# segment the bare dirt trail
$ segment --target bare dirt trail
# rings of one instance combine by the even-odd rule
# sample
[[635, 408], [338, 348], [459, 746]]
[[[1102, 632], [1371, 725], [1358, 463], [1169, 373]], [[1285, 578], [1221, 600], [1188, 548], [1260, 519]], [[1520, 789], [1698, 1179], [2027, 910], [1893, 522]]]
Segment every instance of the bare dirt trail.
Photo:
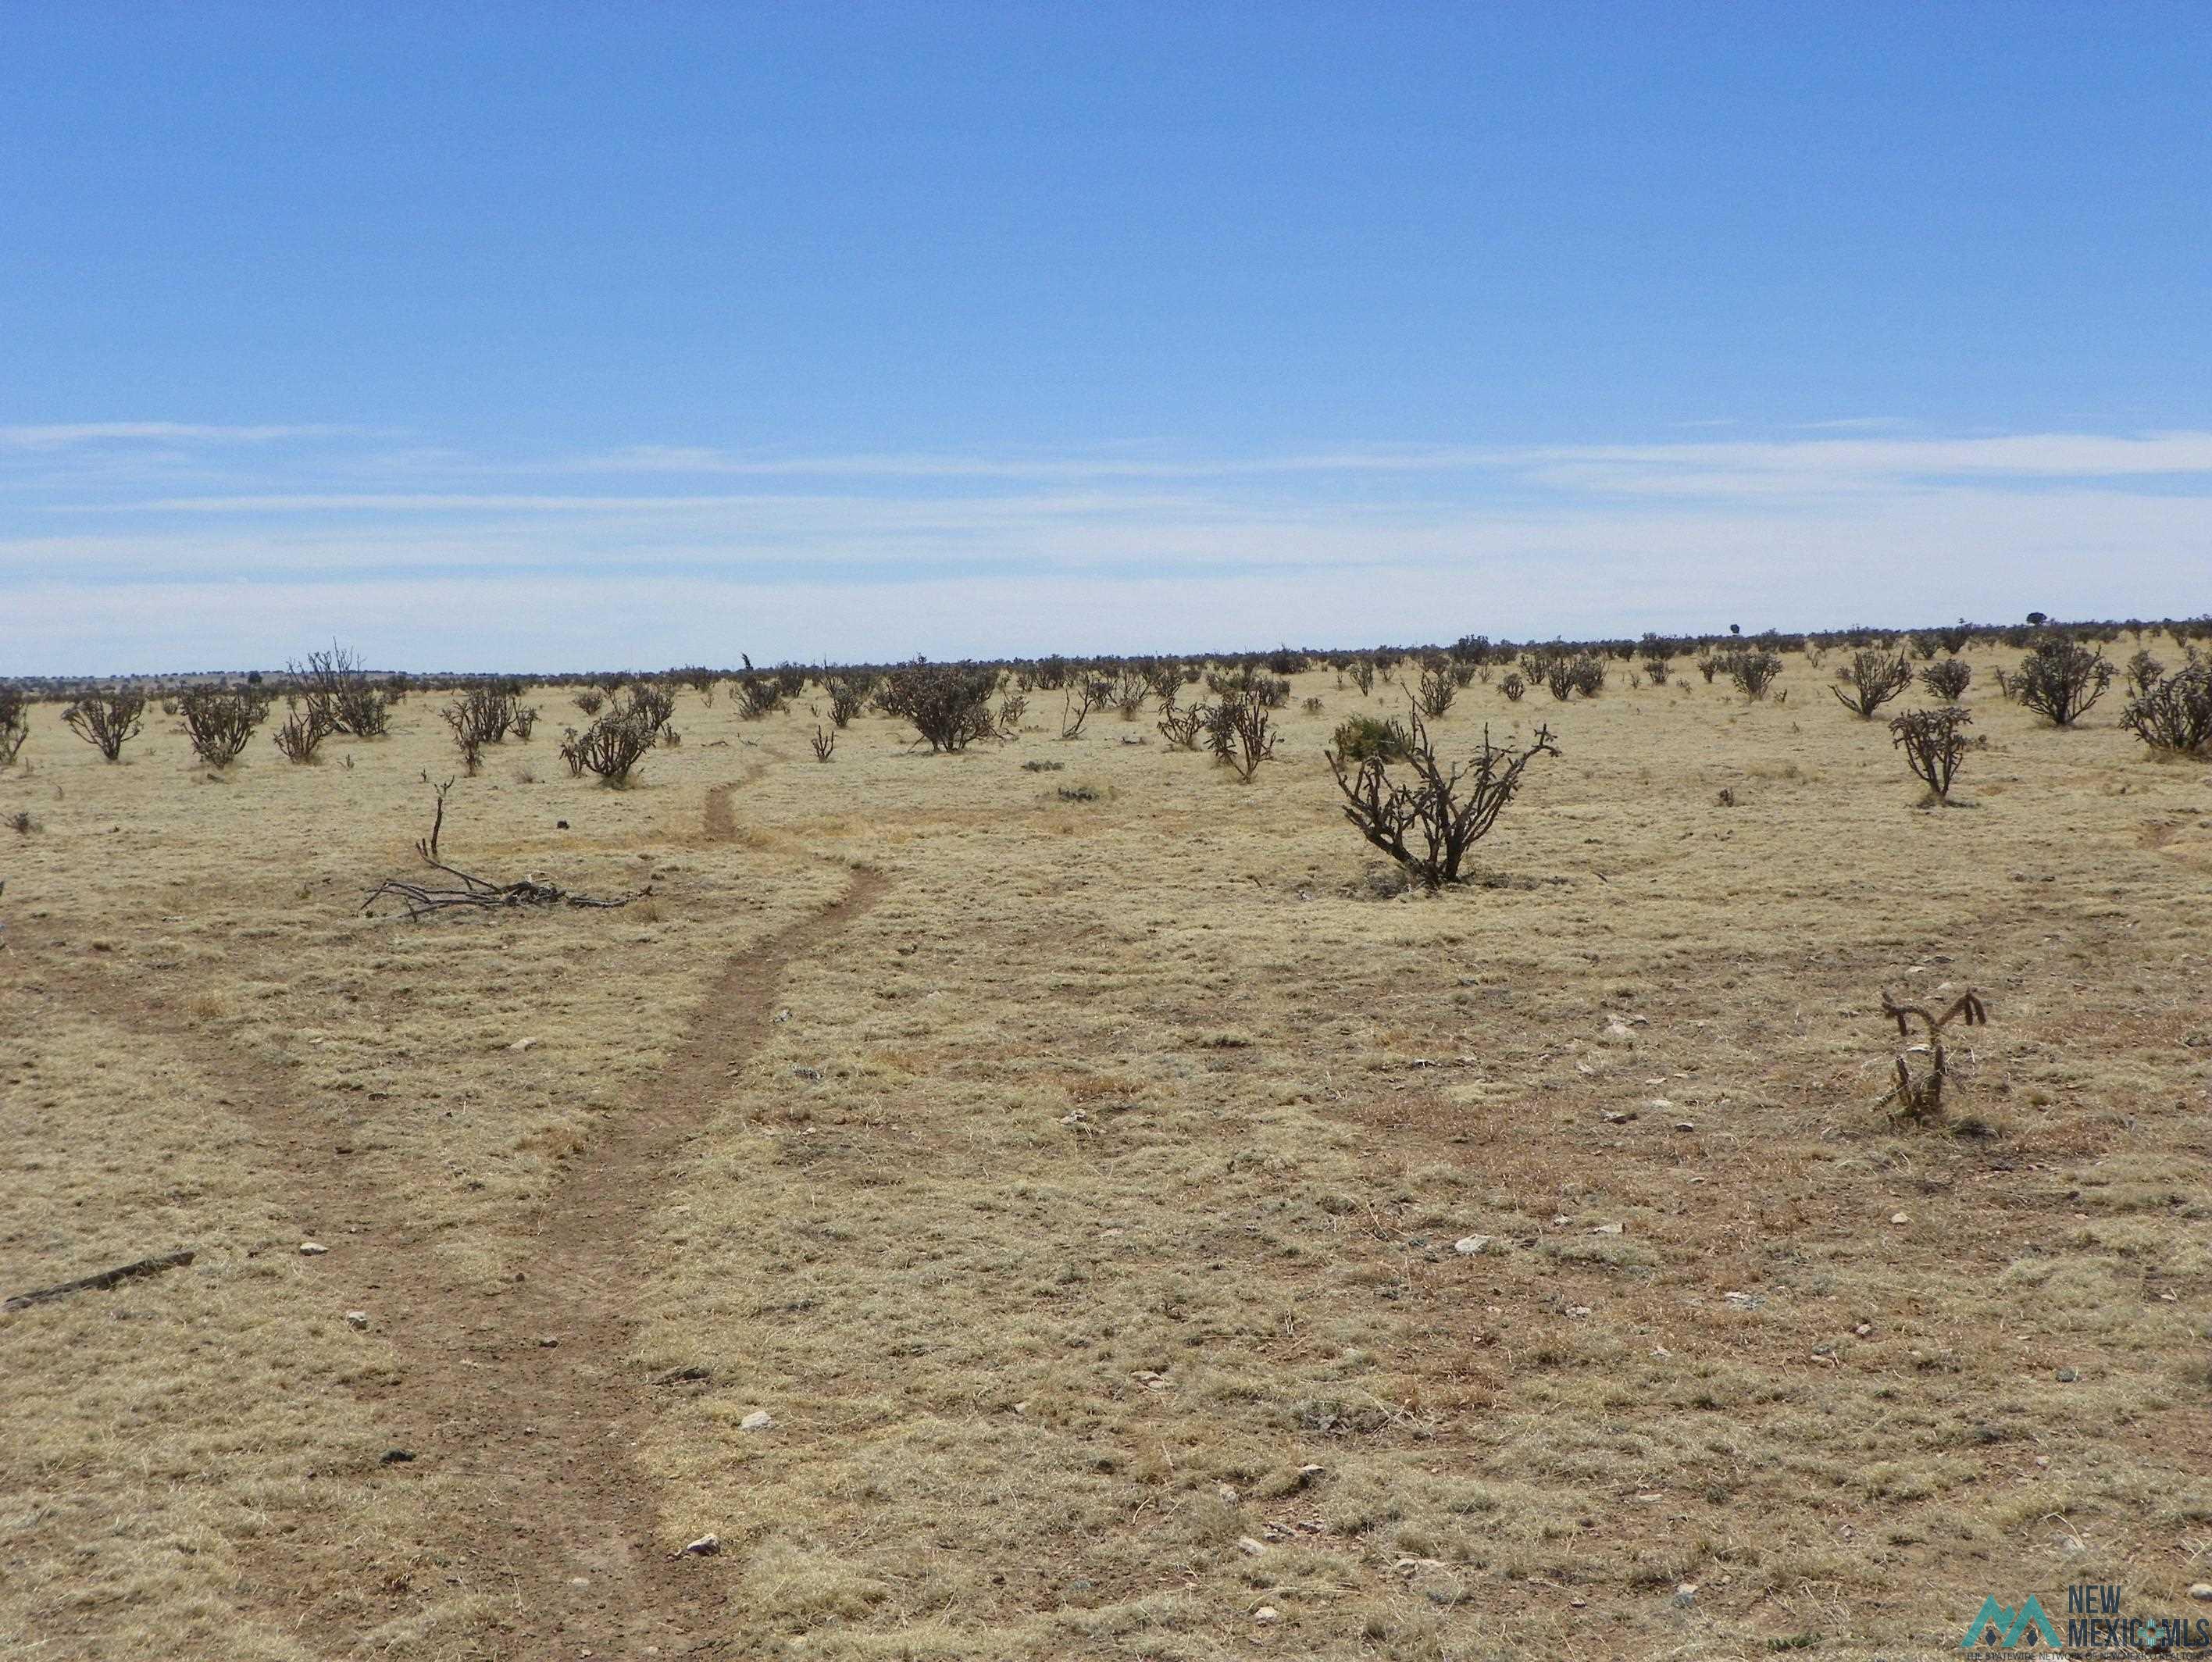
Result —
[[635, 1295], [645, 1274], [644, 1239], [669, 1173], [684, 1162], [712, 1105], [769, 1022], [786, 962], [818, 949], [873, 901], [882, 880], [865, 874], [830, 910], [730, 962], [705, 998], [680, 1050], [633, 1110], [609, 1120], [550, 1204], [522, 1277], [498, 1300], [453, 1307], [415, 1283], [437, 1268], [417, 1253], [392, 1266], [392, 1285], [374, 1290], [404, 1305], [405, 1380], [384, 1400], [399, 1447], [469, 1480], [458, 1541], [482, 1581], [492, 1571], [507, 1655], [632, 1654], [653, 1643], [666, 1655], [711, 1652], [718, 1577], [707, 1563], [672, 1562], [657, 1535], [657, 1495], [629, 1457], [649, 1422], [651, 1383], [629, 1360]]
[[781, 751], [769, 749], [763, 756], [744, 760], [744, 770], [737, 779], [710, 787], [705, 799], [702, 829], [705, 840], [710, 842], [726, 842], [738, 838], [739, 827], [731, 807], [731, 798], [736, 791], [763, 776], [773, 763], [788, 759]]
[[[356, 1108], [307, 1100], [185, 1025], [173, 1000], [101, 974], [60, 971], [42, 977], [49, 993], [82, 1001], [185, 1054], [259, 1131], [269, 1162], [294, 1186], [302, 1231], [343, 1242], [331, 1291], [359, 1302], [397, 1353], [398, 1378], [359, 1387], [392, 1453], [380, 1468], [333, 1477], [398, 1490], [435, 1474], [422, 1491], [422, 1559], [400, 1568], [355, 1563], [329, 1541], [257, 1542], [240, 1604], [323, 1655], [353, 1654], [367, 1629], [457, 1592], [474, 1592], [496, 1611], [491, 1632], [437, 1634], [386, 1653], [502, 1658], [714, 1654], [721, 1578], [713, 1559], [672, 1559], [660, 1536], [658, 1495], [629, 1456], [650, 1423], [654, 1385], [629, 1358], [637, 1295], [647, 1274], [650, 1216], [732, 1077], [769, 1027], [787, 965], [817, 952], [876, 901], [884, 880], [860, 871], [843, 895], [817, 914], [731, 959], [705, 995], [670, 1061], [629, 1110], [605, 1118], [514, 1254], [519, 1273], [494, 1294], [458, 1286], [430, 1234], [406, 1222], [404, 1206], [348, 1156], [357, 1133]], [[709, 837], [726, 837], [730, 785], [710, 792], [704, 813]]]

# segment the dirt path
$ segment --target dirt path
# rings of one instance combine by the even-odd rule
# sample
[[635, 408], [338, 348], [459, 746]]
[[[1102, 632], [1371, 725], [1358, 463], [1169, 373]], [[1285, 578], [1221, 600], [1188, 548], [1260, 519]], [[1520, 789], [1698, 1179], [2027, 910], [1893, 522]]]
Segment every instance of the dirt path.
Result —
[[726, 841], [734, 838], [738, 828], [730, 804], [730, 798], [739, 781], [732, 781], [712, 787], [707, 794], [703, 816], [704, 835], [711, 841]]
[[694, 1653], [707, 1639], [719, 1579], [708, 1563], [671, 1561], [656, 1542], [657, 1495], [629, 1457], [649, 1421], [651, 1384], [629, 1362], [633, 1309], [644, 1265], [641, 1241], [670, 1171], [682, 1165], [712, 1105], [769, 1023], [786, 962], [817, 949], [873, 902], [882, 880], [864, 875], [833, 908], [731, 961], [705, 998], [679, 1051], [634, 1110], [610, 1119], [551, 1202], [523, 1279], [489, 1306], [457, 1307], [438, 1298], [437, 1266], [421, 1252], [396, 1251], [376, 1299], [406, 1312], [398, 1328], [408, 1377], [382, 1404], [398, 1446], [469, 1482], [457, 1548], [499, 1586], [506, 1655], [635, 1654], [650, 1643], [666, 1654]]
[[[629, 1358], [651, 1215], [733, 1075], [768, 1028], [787, 964], [817, 951], [876, 900], [884, 880], [863, 872], [832, 906], [727, 961], [667, 1065], [628, 1112], [607, 1117], [548, 1203], [534, 1237], [516, 1244], [520, 1276], [491, 1297], [457, 1287], [431, 1236], [409, 1222], [399, 1199], [347, 1159], [349, 1109], [293, 1096], [281, 1082], [191, 1032], [163, 995], [96, 980], [103, 1014], [177, 1046], [259, 1128], [270, 1160], [296, 1186], [304, 1225], [344, 1230], [344, 1284], [397, 1351], [398, 1380], [362, 1387], [382, 1441], [406, 1454], [364, 1478], [400, 1490], [423, 1481], [422, 1562], [398, 1574], [351, 1564], [327, 1541], [257, 1543], [241, 1604], [328, 1654], [350, 1654], [366, 1629], [409, 1604], [410, 1590], [471, 1589], [496, 1606], [495, 1631], [469, 1642], [450, 1635], [412, 1653], [514, 1658], [711, 1654], [722, 1578], [713, 1559], [672, 1560], [659, 1541], [657, 1492], [629, 1457], [651, 1420], [653, 1385]], [[95, 984], [63, 974], [48, 981], [64, 997], [91, 998]], [[707, 824], [728, 813], [726, 785], [708, 795]]]
[[772, 752], [762, 757], [745, 759], [740, 777], [711, 787], [707, 793], [703, 812], [703, 834], [708, 841], [728, 841], [736, 838], [739, 828], [731, 805], [732, 796], [738, 790], [765, 774], [772, 761], [784, 760], [780, 753]]

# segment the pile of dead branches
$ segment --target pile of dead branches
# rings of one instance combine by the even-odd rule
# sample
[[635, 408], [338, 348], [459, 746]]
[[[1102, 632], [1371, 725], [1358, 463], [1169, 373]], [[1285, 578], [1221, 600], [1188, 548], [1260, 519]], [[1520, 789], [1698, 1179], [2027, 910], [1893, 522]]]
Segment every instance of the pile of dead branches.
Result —
[[437, 885], [387, 877], [368, 894], [362, 912], [371, 916], [380, 901], [393, 901], [404, 907], [410, 919], [418, 919], [437, 911], [466, 907], [496, 909], [527, 907], [550, 907], [562, 906], [583, 909], [615, 909], [653, 895], [653, 886], [618, 897], [601, 898], [568, 891], [536, 876], [508, 883], [494, 883], [436, 861], [429, 861], [434, 869], [458, 880], [459, 887]]
[[501, 884], [447, 864], [440, 858], [439, 846], [448, 795], [455, 780], [432, 785], [424, 773], [423, 782], [431, 786], [435, 804], [433, 824], [428, 837], [416, 840], [416, 849], [426, 865], [458, 881], [458, 886], [388, 877], [369, 892], [361, 912], [372, 916], [380, 902], [392, 901], [404, 907], [411, 921], [437, 912], [459, 908], [495, 910], [529, 907], [613, 910], [653, 895], [652, 885], [618, 897], [602, 898], [567, 891], [536, 875], [515, 882]]

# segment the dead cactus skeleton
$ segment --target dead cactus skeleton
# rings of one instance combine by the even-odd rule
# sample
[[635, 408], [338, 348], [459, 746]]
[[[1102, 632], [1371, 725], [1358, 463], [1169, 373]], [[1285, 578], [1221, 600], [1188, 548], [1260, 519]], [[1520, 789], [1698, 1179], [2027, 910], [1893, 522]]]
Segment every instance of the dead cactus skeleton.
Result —
[[[1912, 1020], [1920, 1021], [1927, 1035], [1922, 1042], [1904, 1046], [1894, 1058], [1896, 1082], [1876, 1106], [1897, 1105], [1893, 1113], [1895, 1118], [1926, 1120], [1940, 1117], [1943, 1087], [1947, 1076], [1947, 1055], [1941, 1034], [1954, 1021], [1962, 1021], [1966, 1026], [1986, 1025], [1990, 1017], [1978, 993], [1970, 987], [1938, 1016], [1922, 1005], [1897, 1004], [1884, 990], [1881, 1006], [1884, 1016], [1896, 1022], [1900, 1038], [1911, 1039]], [[1926, 1057], [1925, 1067], [1916, 1068], [1911, 1058]]]

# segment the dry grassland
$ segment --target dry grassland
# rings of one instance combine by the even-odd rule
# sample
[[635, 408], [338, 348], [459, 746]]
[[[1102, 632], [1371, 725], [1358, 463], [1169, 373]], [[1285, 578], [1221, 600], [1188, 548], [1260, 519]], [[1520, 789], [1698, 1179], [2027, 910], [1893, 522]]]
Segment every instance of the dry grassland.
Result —
[[[2212, 1571], [2212, 770], [2151, 761], [2105, 706], [2062, 733], [1978, 687], [1961, 807], [1927, 811], [1881, 726], [1850, 718], [1794, 657], [1776, 704], [1702, 684], [1512, 705], [1477, 684], [1434, 729], [1446, 749], [1549, 722], [1560, 746], [1478, 855], [1494, 882], [1433, 899], [1378, 899], [1319, 753], [1336, 719], [1403, 701], [1299, 676], [1279, 755], [1249, 788], [1135, 722], [931, 757], [872, 714], [817, 766], [804, 710], [751, 725], [692, 695], [630, 791], [568, 779], [552, 752], [566, 700], [453, 792], [443, 847], [469, 870], [654, 897], [624, 911], [362, 919], [362, 891], [404, 871], [453, 752], [427, 699], [401, 706], [392, 737], [288, 767], [262, 737], [228, 779], [209, 779], [161, 719], [109, 767], [45, 706], [0, 803], [39, 822], [0, 850], [1, 1293], [189, 1246], [191, 1267], [0, 1317], [0, 1653], [12, 1658], [1220, 1657], [1898, 1657], [1948, 1653], [1982, 1598], [2116, 1580], [2133, 1609], [2179, 1608]], [[1877, 994], [1972, 986], [1994, 1018], [1961, 1040], [1947, 1124], [1899, 1128], [1878, 1107], [1893, 1051]]]

